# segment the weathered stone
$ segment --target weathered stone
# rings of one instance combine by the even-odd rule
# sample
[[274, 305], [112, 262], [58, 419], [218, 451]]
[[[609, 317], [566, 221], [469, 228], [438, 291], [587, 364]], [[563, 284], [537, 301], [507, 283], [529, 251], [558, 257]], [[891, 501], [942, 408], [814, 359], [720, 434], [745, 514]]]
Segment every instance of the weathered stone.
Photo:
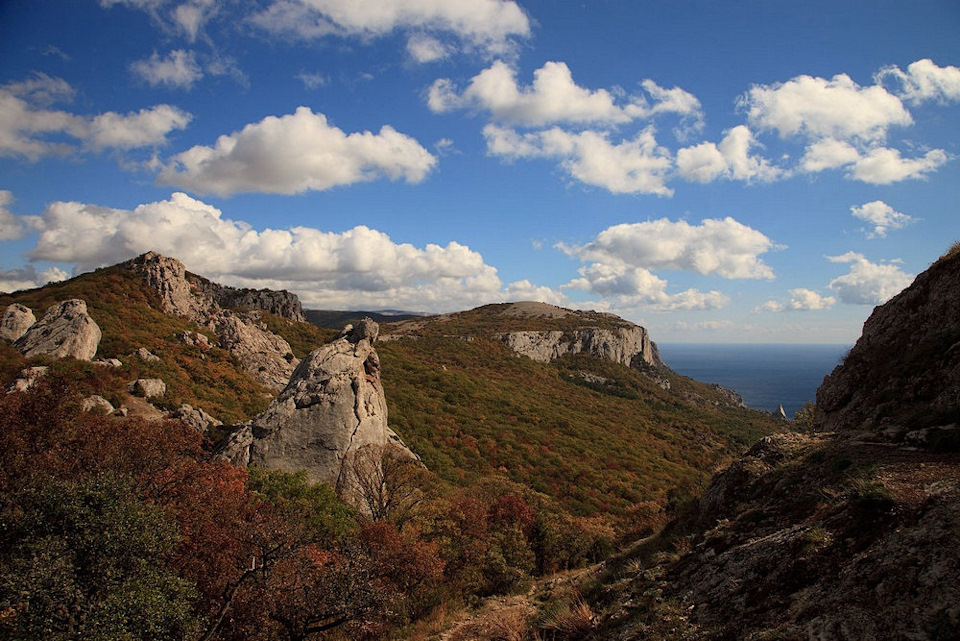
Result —
[[188, 330], [185, 330], [177, 335], [179, 340], [183, 343], [192, 346], [196, 346], [204, 350], [212, 348], [206, 335], [201, 333]]
[[226, 311], [215, 316], [209, 324], [220, 337], [220, 346], [236, 356], [244, 369], [262, 384], [278, 391], [284, 388], [299, 362], [293, 355], [292, 349], [287, 341], [257, 324], [253, 319], [248, 316]]
[[548, 362], [562, 356], [583, 353], [638, 369], [648, 366], [662, 366], [658, 351], [645, 328], [638, 326], [624, 326], [612, 329], [588, 328], [571, 331], [519, 331], [502, 334], [500, 338], [509, 348], [538, 362]]
[[152, 379], [138, 379], [128, 384], [128, 391], [135, 395], [147, 398], [159, 397], [165, 395], [166, 391], [166, 383], [161, 379], [154, 378]]
[[49, 366], [34, 366], [21, 371], [19, 377], [14, 381], [10, 391], [16, 391], [25, 392], [41, 378], [47, 374], [49, 370]]
[[83, 300], [73, 299], [51, 306], [41, 320], [33, 325], [30, 329], [13, 344], [26, 357], [48, 355], [58, 358], [74, 358], [80, 360], [91, 360], [95, 355], [102, 335], [99, 327], [87, 312], [86, 304]]
[[115, 412], [115, 409], [109, 401], [103, 397], [98, 395], [93, 395], [83, 399], [81, 403], [82, 411], [100, 413], [105, 415], [109, 415]]
[[367, 319], [344, 336], [314, 351], [299, 364], [286, 387], [264, 412], [232, 434], [221, 447], [221, 453], [237, 464], [262, 466], [293, 471], [304, 469], [311, 480], [342, 484], [347, 471], [345, 463], [350, 454], [368, 445], [394, 445], [409, 456], [414, 457], [387, 424], [387, 407], [380, 379], [379, 357], [372, 344], [379, 332], [376, 323]]
[[136, 356], [141, 360], [145, 362], [159, 362], [160, 358], [154, 354], [144, 347], [140, 347], [135, 351]]
[[159, 293], [163, 312], [187, 318], [198, 323], [205, 322], [209, 315], [219, 310], [212, 296], [204, 296], [195, 293], [188, 279], [185, 266], [178, 260], [165, 257], [154, 252], [149, 252], [123, 265], [140, 273], [145, 283]]
[[92, 362], [96, 365], [118, 368], [122, 367], [123, 363], [119, 359], [113, 358], [107, 358], [105, 359], [98, 359]]
[[199, 433], [207, 433], [211, 427], [218, 427], [223, 423], [200, 408], [195, 408], [188, 404], [182, 404], [179, 408], [171, 413], [171, 418], [179, 420], [183, 423], [191, 427]]
[[123, 264], [128, 268], [139, 272], [147, 285], [158, 291], [165, 312], [188, 318], [202, 325], [213, 315], [225, 308], [254, 309], [266, 311], [296, 321], [307, 321], [300, 302], [296, 295], [286, 291], [239, 289], [218, 284], [187, 271], [184, 265], [178, 260], [162, 256], [154, 252], [149, 252]]
[[0, 338], [11, 341], [15, 341], [24, 335], [27, 331], [36, 321], [34, 314], [28, 307], [17, 303], [13, 303], [7, 307], [0, 322]]

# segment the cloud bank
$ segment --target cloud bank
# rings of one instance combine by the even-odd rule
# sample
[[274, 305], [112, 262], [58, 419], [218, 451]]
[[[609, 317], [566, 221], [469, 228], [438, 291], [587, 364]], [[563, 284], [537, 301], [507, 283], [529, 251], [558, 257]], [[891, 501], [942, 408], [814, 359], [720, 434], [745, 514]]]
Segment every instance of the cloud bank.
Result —
[[158, 182], [203, 194], [210, 193], [224, 196], [247, 192], [290, 194], [321, 190], [384, 178], [420, 183], [436, 165], [436, 158], [414, 139], [385, 124], [377, 134], [367, 131], [348, 134], [329, 124], [325, 115], [301, 106], [292, 114], [279, 117], [271, 116], [231, 134], [220, 136], [214, 146], [199, 145], [172, 157], [158, 175]]
[[40, 235], [29, 259], [76, 264], [79, 272], [122, 261], [150, 249], [182, 260], [190, 270], [233, 285], [282, 288], [297, 292], [306, 304], [331, 308], [401, 308], [435, 312], [470, 307], [514, 296], [526, 297], [551, 293], [526, 282], [515, 283], [504, 290], [496, 269], [486, 264], [480, 254], [455, 241], [444, 246], [429, 244], [421, 248], [391, 240], [386, 234], [361, 225], [339, 234], [306, 227], [255, 230], [243, 222], [224, 218], [220, 210], [182, 193], [174, 193], [168, 200], [140, 205], [131, 211], [75, 202], [54, 202], [32, 223]]
[[121, 151], [166, 145], [168, 134], [175, 130], [184, 129], [192, 119], [191, 115], [174, 106], [163, 104], [124, 114], [109, 111], [93, 116], [76, 115], [66, 111], [47, 109], [50, 104], [72, 100], [73, 88], [61, 79], [39, 74], [32, 79], [0, 86], [0, 156], [18, 157], [34, 161], [46, 156], [57, 155], [64, 156], [82, 152], [98, 152], [111, 149]]

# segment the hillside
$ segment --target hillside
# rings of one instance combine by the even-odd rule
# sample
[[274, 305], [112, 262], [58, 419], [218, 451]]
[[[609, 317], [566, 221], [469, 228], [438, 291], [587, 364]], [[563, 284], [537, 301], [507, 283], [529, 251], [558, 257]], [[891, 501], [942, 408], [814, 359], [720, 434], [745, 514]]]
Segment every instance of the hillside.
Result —
[[661, 369], [650, 372], [582, 354], [568, 355], [546, 364], [515, 354], [497, 336], [508, 331], [549, 330], [574, 331], [598, 322], [610, 327], [626, 322], [607, 315], [568, 313], [559, 318], [511, 314], [509, 305], [493, 305], [450, 316], [416, 320], [383, 327], [389, 339], [379, 345], [392, 425], [435, 473], [452, 482], [466, 482], [497, 472], [556, 498], [577, 514], [622, 513], [644, 500], [665, 504], [668, 494], [680, 487], [693, 488], [705, 480], [709, 472], [761, 436], [783, 426], [769, 415], [736, 407], [725, 392]]
[[808, 425], [822, 431], [767, 436], [712, 480], [703, 497], [687, 506], [663, 532], [609, 562], [580, 587], [589, 595], [591, 613], [601, 614], [588, 628], [599, 638], [728, 639], [956, 639], [960, 633], [960, 586], [960, 459], [957, 418], [960, 407], [956, 377], [958, 315], [942, 312], [957, 309], [960, 252], [953, 251], [916, 278], [914, 284], [873, 312], [849, 357], [827, 378], [818, 393], [818, 405]]
[[[378, 343], [390, 424], [434, 473], [454, 485], [467, 485], [487, 476], [503, 476], [555, 498], [575, 514], [624, 515], [637, 503], [666, 504], [669, 493], [703, 484], [709, 472], [759, 437], [781, 426], [767, 415], [735, 407], [725, 393], [658, 368], [645, 372], [579, 353], [545, 364], [515, 355], [497, 337], [512, 331], [574, 332], [583, 328], [616, 329], [632, 325], [610, 314], [564, 310], [547, 305], [526, 303], [488, 306], [457, 314], [417, 318], [383, 325], [384, 338]], [[247, 420], [263, 410], [275, 393], [245, 371], [237, 356], [218, 346], [213, 330], [186, 317], [164, 312], [164, 300], [137, 273], [143, 258], [34, 290], [0, 296], [0, 309], [18, 301], [40, 314], [53, 303], [69, 298], [84, 299], [104, 334], [96, 357], [121, 360], [121, 368], [109, 368], [78, 361], [59, 361], [52, 365], [75, 376], [83, 393], [103, 396], [115, 406], [142, 406], [127, 390], [127, 382], [141, 378], [160, 378], [167, 384], [166, 395], [151, 402], [162, 410], [172, 410], [185, 403], [200, 408], [227, 425]], [[257, 309], [258, 323], [286, 340], [298, 360], [337, 335], [333, 331]], [[193, 291], [212, 293], [224, 304], [253, 299], [187, 272]], [[27, 364], [7, 343], [1, 346], [3, 382], [8, 385]], [[210, 346], [201, 346], [184, 341], [185, 331], [205, 334]], [[149, 362], [133, 355], [142, 347], [161, 359]]]
[[[299, 301], [289, 293], [225, 288], [186, 271], [179, 261], [150, 253], [131, 261], [34, 290], [2, 295], [1, 383], [11, 391], [0, 399], [0, 638], [83, 639], [93, 630], [114, 630], [107, 638], [252, 639], [417, 637], [417, 626], [486, 597], [523, 591], [537, 579], [602, 561], [621, 543], [653, 531], [704, 483], [710, 471], [730, 460], [758, 437], [784, 428], [772, 415], [744, 409], [735, 394], [676, 375], [662, 364], [646, 330], [610, 315], [566, 310], [537, 303], [489, 306], [462, 313], [383, 325], [365, 319], [347, 332], [329, 331], [299, 320]], [[81, 327], [84, 349], [67, 358], [23, 355], [28, 343], [62, 348]], [[318, 472], [317, 457], [328, 459], [330, 475]]]

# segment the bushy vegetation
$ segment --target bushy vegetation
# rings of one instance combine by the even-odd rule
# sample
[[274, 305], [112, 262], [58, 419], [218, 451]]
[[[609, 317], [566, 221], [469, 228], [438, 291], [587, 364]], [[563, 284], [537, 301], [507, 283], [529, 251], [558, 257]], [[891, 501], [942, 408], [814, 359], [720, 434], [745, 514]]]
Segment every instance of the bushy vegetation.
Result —
[[[0, 347], [0, 371], [3, 375], [2, 384], [10, 384], [18, 371], [29, 365], [42, 364], [72, 372], [81, 383], [81, 390], [86, 394], [99, 394], [118, 406], [125, 396], [127, 383], [140, 378], [160, 378], [166, 383], [167, 393], [158, 402], [171, 409], [186, 403], [203, 409], [225, 423], [241, 422], [264, 410], [273, 394], [238, 367], [234, 357], [222, 349], [187, 344], [178, 337], [187, 330], [204, 334], [215, 343], [212, 333], [183, 319], [164, 313], [155, 293], [144, 287], [136, 274], [123, 268], [111, 267], [38, 289], [0, 296], [0, 310], [16, 301], [31, 308], [39, 320], [50, 306], [71, 298], [86, 300], [89, 313], [101, 329], [102, 335], [96, 358], [117, 358], [124, 364], [120, 369], [75, 361], [48, 362], [43, 359], [25, 360], [7, 344]], [[326, 335], [319, 329], [299, 323], [303, 327], [300, 333], [323, 340]], [[160, 361], [146, 361], [134, 356], [138, 348], [145, 348], [158, 357]], [[291, 337], [299, 334], [292, 324], [285, 332]]]
[[274, 471], [246, 471], [209, 456], [199, 435], [177, 421], [146, 421], [103, 416], [80, 411], [80, 395], [72, 377], [51, 373], [27, 392], [4, 395], [0, 405], [0, 639], [300, 639], [323, 633], [370, 640], [424, 616], [444, 601], [466, 601], [518, 589], [537, 576], [598, 561], [610, 552], [614, 533], [601, 520], [572, 517], [548, 497], [504, 479], [486, 479], [470, 487], [449, 487], [411, 462], [421, 476], [417, 503], [373, 517], [344, 504], [328, 486], [309, 483], [303, 475]]
[[[570, 512], [583, 516], [602, 514], [626, 516], [635, 505], [649, 500], [664, 504], [670, 490], [680, 485], [702, 483], [714, 469], [757, 438], [778, 428], [776, 423], [759, 412], [712, 405], [720, 400], [713, 388], [670, 374], [672, 390], [666, 391], [641, 372], [590, 357], [565, 358], [547, 366], [514, 354], [497, 341], [424, 336], [417, 339], [399, 339], [379, 344], [390, 423], [433, 472], [453, 484], [469, 484], [488, 476], [502, 476], [555, 498]], [[603, 384], [585, 385], [580, 373], [587, 372]], [[685, 395], [695, 395], [705, 402], [700, 406], [684, 400]]]

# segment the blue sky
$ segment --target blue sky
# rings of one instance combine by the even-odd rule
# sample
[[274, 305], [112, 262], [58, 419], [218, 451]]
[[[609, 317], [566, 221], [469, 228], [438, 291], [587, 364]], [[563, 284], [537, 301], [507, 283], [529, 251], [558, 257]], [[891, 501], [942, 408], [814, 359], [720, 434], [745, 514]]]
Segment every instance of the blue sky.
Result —
[[806, 2], [406, 0], [5, 0], [0, 3], [0, 291], [31, 287], [154, 250], [181, 259], [191, 271], [237, 286], [285, 288], [298, 293], [308, 308], [456, 311], [491, 302], [538, 299], [563, 306], [610, 311], [648, 327], [655, 340], [667, 342], [854, 342], [873, 307], [892, 297], [960, 237], [960, 6], [955, 2]]

